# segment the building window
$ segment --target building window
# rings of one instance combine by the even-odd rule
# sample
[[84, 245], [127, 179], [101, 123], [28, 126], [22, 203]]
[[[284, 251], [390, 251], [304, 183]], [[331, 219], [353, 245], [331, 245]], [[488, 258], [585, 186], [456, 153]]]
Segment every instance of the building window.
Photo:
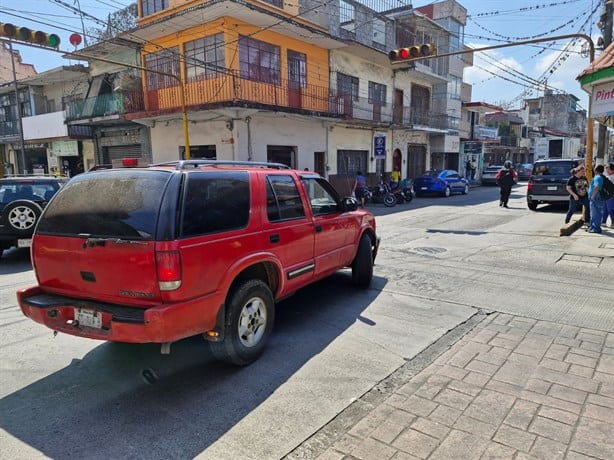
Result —
[[337, 73], [337, 90], [340, 95], [350, 95], [353, 101], [359, 101], [359, 78], [351, 76], [341, 73]]
[[168, 9], [168, 0], [141, 0], [141, 9], [142, 17], [148, 16], [160, 11]]
[[355, 6], [343, 0], [339, 1], [339, 17], [341, 28], [353, 34], [355, 33], [356, 26], [355, 15]]
[[188, 82], [220, 77], [224, 72], [225, 68], [224, 36], [223, 32], [186, 43], [185, 47], [186, 74]]
[[461, 96], [461, 92], [462, 78], [454, 76], [449, 76], [450, 80], [447, 84], [447, 95], [448, 99], [453, 99], [460, 100]]
[[152, 53], [145, 56], [145, 61], [147, 84], [147, 90], [154, 90], [177, 86], [179, 81], [170, 75], [180, 76], [179, 63], [179, 51], [177, 47], [173, 47], [156, 53]]
[[374, 104], [386, 105], [386, 90], [387, 89], [386, 85], [381, 84], [369, 81], [369, 86], [369, 96], [368, 94], [369, 103]]
[[385, 45], [386, 43], [386, 23], [382, 20], [378, 18], [372, 18], [373, 36], [373, 42], [378, 44]]
[[276, 84], [280, 84], [280, 47], [244, 36], [239, 36], [240, 71], [241, 77], [260, 82]]

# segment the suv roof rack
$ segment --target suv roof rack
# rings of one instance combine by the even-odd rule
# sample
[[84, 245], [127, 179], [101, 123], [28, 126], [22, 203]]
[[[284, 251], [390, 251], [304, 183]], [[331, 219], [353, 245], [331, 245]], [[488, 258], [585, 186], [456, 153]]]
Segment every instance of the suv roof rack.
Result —
[[266, 162], [242, 161], [212, 160], [195, 159], [193, 160], [179, 160], [148, 165], [151, 166], [175, 166], [177, 170], [183, 170], [191, 167], [196, 168], [202, 165], [220, 166], [223, 165], [240, 166], [263, 167], [278, 169], [292, 169], [283, 163]]

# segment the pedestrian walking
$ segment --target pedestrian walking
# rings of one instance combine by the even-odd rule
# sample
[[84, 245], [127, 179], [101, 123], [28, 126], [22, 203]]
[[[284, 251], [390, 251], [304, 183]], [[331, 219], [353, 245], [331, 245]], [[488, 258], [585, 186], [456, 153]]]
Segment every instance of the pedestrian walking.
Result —
[[472, 164], [470, 160], [471, 159], [467, 159], [465, 165], [465, 179], [470, 180], [471, 176], [472, 168]]
[[367, 184], [366, 183], [366, 178], [361, 171], [358, 171], [356, 175], [355, 184], [354, 182], [353, 192], [356, 198], [359, 202], [361, 207], [365, 207], [365, 193]]
[[[602, 224], [607, 224], [607, 219], [609, 215], [610, 218], [610, 228], [614, 228], [614, 196], [605, 201], [603, 216], [602, 220]], [[605, 180], [609, 180], [614, 183], [614, 163], [610, 163], [605, 166]]]
[[500, 202], [498, 206], [508, 208], [508, 202], [511, 192], [512, 186], [516, 183], [517, 179], [517, 172], [513, 169], [511, 161], [507, 160], [504, 164], [504, 167], [497, 173], [496, 177], [497, 183], [500, 187]]
[[597, 165], [594, 169], [594, 177], [590, 185], [589, 191], [590, 203], [590, 220], [589, 233], [602, 233], [601, 226], [603, 209], [604, 207], [604, 201], [601, 195], [601, 190], [603, 186], [603, 182], [604, 178], [602, 174], [604, 171], [603, 165]]
[[587, 179], [586, 179], [584, 166], [580, 165], [571, 170], [572, 176], [567, 180], [566, 189], [569, 194], [569, 205], [565, 220], [565, 224], [569, 223], [572, 216], [579, 207], [584, 209], [584, 222], [586, 223], [590, 222], [590, 203], [588, 195], [589, 184]]

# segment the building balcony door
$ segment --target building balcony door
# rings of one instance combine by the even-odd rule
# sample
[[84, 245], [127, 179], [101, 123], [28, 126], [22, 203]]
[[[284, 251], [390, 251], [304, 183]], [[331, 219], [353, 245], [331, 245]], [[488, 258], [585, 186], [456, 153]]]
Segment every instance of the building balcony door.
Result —
[[288, 50], [287, 54], [288, 68], [288, 103], [289, 107], [298, 108], [302, 108], [301, 92], [302, 88], [306, 86], [306, 54]]

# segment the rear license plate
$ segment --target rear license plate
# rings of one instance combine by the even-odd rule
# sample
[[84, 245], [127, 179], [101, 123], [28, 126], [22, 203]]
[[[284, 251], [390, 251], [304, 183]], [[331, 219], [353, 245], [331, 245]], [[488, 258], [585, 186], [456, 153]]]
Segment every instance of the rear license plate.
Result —
[[32, 239], [18, 239], [17, 244], [18, 248], [27, 248], [31, 247]]
[[421, 187], [421, 190], [426, 190], [429, 188], [427, 187]]
[[74, 318], [78, 323], [79, 325], [89, 327], [101, 329], [102, 327], [102, 313], [92, 310], [83, 309], [79, 308], [74, 308]]
[[552, 191], [557, 190], [557, 186], [549, 186], [548, 185], [547, 190]]

